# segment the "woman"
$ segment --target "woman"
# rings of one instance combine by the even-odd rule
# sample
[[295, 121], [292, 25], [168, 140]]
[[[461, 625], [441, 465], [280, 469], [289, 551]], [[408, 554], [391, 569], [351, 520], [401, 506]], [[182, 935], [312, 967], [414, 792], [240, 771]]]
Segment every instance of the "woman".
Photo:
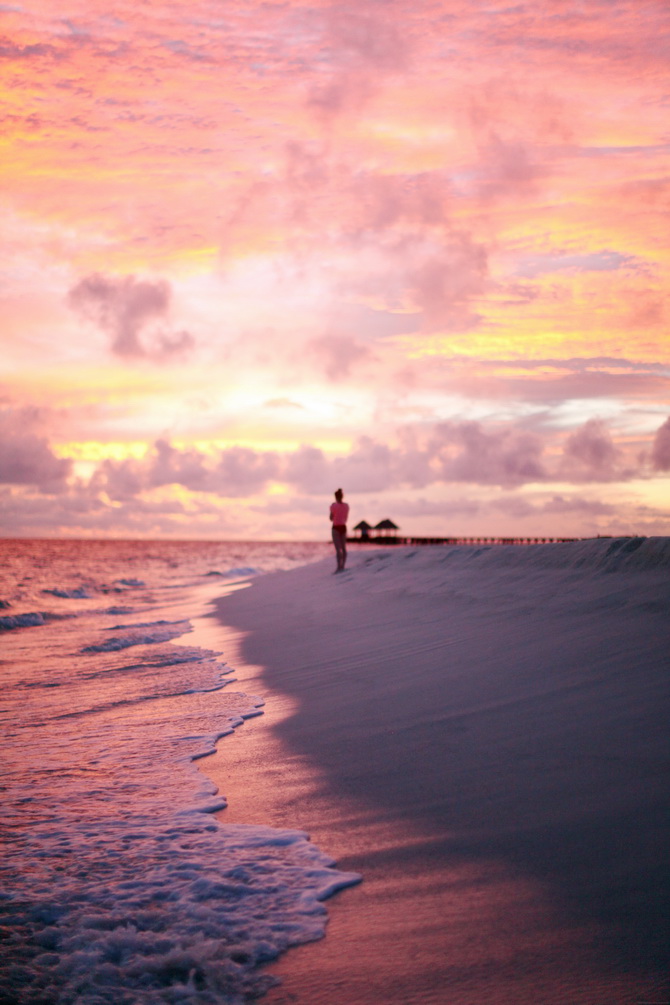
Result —
[[346, 563], [347, 552], [346, 547], [346, 540], [347, 530], [346, 523], [349, 511], [349, 505], [343, 501], [343, 490], [337, 489], [334, 494], [336, 501], [330, 505], [330, 519], [332, 523], [332, 537], [336, 552], [337, 564], [336, 572], [343, 571]]

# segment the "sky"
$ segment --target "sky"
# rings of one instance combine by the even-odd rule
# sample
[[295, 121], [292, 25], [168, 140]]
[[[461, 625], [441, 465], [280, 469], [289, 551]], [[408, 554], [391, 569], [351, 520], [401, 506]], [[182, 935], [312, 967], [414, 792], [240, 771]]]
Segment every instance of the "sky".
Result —
[[58, 0], [3, 1], [0, 11], [0, 536], [320, 540], [329, 537], [328, 506], [340, 485], [351, 507], [350, 524], [391, 517], [407, 535], [569, 536], [670, 534], [670, 9], [665, 0], [359, 0], [355, 3], [236, 0]]

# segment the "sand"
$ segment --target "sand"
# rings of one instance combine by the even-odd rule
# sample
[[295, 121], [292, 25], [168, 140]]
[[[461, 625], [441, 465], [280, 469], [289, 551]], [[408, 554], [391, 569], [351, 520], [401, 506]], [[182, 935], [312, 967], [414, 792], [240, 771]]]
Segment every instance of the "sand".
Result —
[[670, 538], [527, 547], [352, 549], [349, 572], [334, 577], [330, 561], [264, 577], [217, 602], [222, 647], [248, 692], [265, 697], [265, 715], [242, 726], [203, 767], [229, 801], [220, 820], [302, 828], [345, 869], [362, 873], [363, 882], [328, 901], [330, 921], [324, 941], [291, 950], [268, 970], [284, 982], [264, 999], [270, 1005], [401, 1005], [473, 1005], [477, 1003], [583, 1005], [670, 1001], [668, 894], [668, 687], [670, 663]]

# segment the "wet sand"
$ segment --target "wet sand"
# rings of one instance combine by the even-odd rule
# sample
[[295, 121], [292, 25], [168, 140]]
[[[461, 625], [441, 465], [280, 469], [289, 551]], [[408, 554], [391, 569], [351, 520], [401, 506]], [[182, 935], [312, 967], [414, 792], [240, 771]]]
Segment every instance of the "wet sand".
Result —
[[362, 873], [364, 882], [328, 901], [330, 921], [324, 941], [293, 949], [268, 969], [284, 982], [264, 999], [271, 1005], [388, 1005], [570, 1003], [582, 1005], [668, 1001], [668, 869], [667, 730], [670, 579], [664, 563], [604, 570], [573, 562], [533, 562], [533, 549], [519, 549], [507, 565], [503, 551], [431, 548], [361, 551], [351, 557], [352, 572], [332, 577], [329, 562], [267, 577], [217, 603], [218, 617], [232, 632], [226, 653], [246, 691], [264, 696], [266, 712], [223, 741], [204, 768], [229, 801], [221, 821], [300, 827], [344, 869]]

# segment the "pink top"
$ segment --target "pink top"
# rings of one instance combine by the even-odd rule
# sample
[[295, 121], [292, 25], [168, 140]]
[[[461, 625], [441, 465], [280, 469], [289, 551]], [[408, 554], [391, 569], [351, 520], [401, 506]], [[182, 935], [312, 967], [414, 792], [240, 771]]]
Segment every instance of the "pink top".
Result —
[[340, 526], [345, 525], [348, 517], [349, 509], [349, 505], [344, 502], [333, 502], [330, 507], [331, 518], [334, 526]]

